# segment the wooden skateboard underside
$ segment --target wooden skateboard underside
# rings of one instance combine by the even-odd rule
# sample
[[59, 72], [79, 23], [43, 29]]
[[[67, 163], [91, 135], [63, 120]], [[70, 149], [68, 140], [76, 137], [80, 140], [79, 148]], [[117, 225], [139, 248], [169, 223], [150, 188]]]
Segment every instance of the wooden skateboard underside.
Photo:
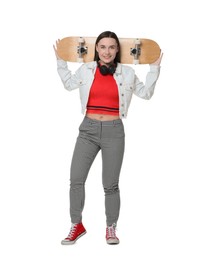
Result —
[[[121, 52], [121, 63], [126, 64], [150, 64], [157, 60], [160, 55], [161, 50], [158, 44], [154, 41], [149, 39], [140, 38], [119, 38], [120, 42]], [[59, 57], [66, 61], [73, 62], [89, 62], [94, 60], [94, 54], [96, 37], [66, 37], [61, 40], [57, 47]]]

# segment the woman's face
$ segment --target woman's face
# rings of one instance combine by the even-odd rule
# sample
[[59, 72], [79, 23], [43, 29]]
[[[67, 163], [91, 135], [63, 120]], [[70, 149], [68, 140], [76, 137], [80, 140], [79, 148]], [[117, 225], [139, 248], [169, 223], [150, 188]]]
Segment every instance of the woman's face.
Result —
[[102, 38], [98, 43], [96, 46], [96, 51], [98, 52], [100, 63], [103, 65], [108, 65], [112, 64], [115, 58], [118, 51], [118, 46], [116, 40], [113, 38]]

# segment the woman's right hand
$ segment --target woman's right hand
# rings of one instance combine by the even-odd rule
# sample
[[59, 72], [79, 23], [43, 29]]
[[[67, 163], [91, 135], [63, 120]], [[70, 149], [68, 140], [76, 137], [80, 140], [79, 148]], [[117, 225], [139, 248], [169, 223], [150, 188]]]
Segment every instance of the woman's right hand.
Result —
[[60, 40], [59, 38], [56, 42], [56, 45], [53, 45], [54, 51], [55, 51], [55, 55], [57, 59], [61, 59], [58, 55], [57, 49], [60, 42]]

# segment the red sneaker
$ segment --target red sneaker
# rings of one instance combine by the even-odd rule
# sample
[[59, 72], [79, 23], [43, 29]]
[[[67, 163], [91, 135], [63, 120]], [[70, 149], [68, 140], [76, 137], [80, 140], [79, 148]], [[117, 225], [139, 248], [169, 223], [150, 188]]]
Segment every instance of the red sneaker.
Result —
[[116, 223], [112, 224], [112, 226], [107, 226], [106, 231], [106, 240], [107, 244], [119, 244], [119, 240], [116, 235], [116, 224], [114, 224]]
[[63, 245], [67, 245], [74, 244], [77, 240], [78, 239], [85, 234], [86, 234], [86, 231], [82, 223], [74, 223], [76, 224], [72, 224], [70, 231], [68, 235], [68, 237], [61, 241], [62, 246]]

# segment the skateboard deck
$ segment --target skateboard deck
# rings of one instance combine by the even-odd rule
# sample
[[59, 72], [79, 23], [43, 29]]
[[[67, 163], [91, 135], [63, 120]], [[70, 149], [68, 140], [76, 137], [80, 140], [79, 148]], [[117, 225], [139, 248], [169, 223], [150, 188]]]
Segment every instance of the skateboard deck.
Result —
[[[119, 38], [121, 50], [121, 63], [126, 64], [150, 64], [156, 61], [160, 57], [161, 50], [159, 46], [154, 40], [142, 38]], [[94, 57], [95, 45], [96, 37], [64, 37], [59, 43], [57, 47], [57, 51], [60, 58], [66, 61], [71, 62], [81, 62], [85, 63], [88, 62], [93, 61]]]

